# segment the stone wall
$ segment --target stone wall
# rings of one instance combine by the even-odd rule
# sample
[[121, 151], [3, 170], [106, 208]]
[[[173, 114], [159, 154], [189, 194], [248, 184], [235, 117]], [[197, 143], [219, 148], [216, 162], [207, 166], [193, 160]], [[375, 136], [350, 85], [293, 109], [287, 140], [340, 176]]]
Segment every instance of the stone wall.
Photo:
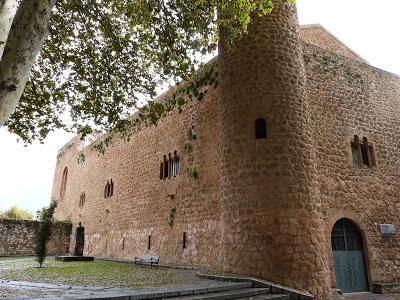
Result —
[[[314, 141], [316, 153], [322, 205], [321, 210], [324, 220], [326, 253], [332, 262], [332, 253], [330, 243], [331, 233], [334, 223], [341, 218], [347, 218], [353, 221], [360, 230], [364, 239], [364, 248], [370, 285], [379, 282], [400, 282], [400, 225], [399, 208], [400, 176], [399, 172], [400, 150], [400, 77], [359, 62], [310, 45], [303, 44], [307, 77], [307, 94], [313, 111]], [[351, 148], [354, 135], [367, 138], [374, 150], [376, 167], [353, 166]], [[379, 224], [395, 224], [397, 232], [390, 242], [384, 242], [379, 231]], [[335, 273], [331, 262], [331, 284], [335, 287]]]
[[[234, 58], [220, 57], [215, 63], [223, 77], [217, 89], [210, 89], [202, 101], [188, 101], [182, 113], [175, 110], [162, 119], [157, 126], [145, 127], [133, 134], [130, 141], [115, 140], [103, 156], [93, 149], [95, 142], [86, 147], [76, 138], [61, 149], [54, 177], [52, 199], [58, 202], [55, 217], [60, 220], [71, 219], [74, 232], [80, 222], [85, 228], [85, 255], [128, 260], [146, 254], [160, 255], [162, 263], [207, 267], [215, 271], [236, 272], [256, 276], [296, 288], [307, 290], [320, 298], [328, 295], [335, 284], [330, 237], [334, 223], [341, 218], [349, 218], [360, 228], [364, 238], [364, 246], [370, 283], [400, 281], [400, 241], [398, 233], [390, 242], [384, 243], [379, 235], [379, 224], [390, 223], [400, 227], [398, 212], [399, 207], [400, 111], [400, 79], [396, 76], [369, 66], [356, 58], [348, 58], [306, 43], [299, 44], [298, 31], [294, 12], [281, 11], [271, 22], [268, 30], [258, 28], [246, 38], [246, 48]], [[364, 136], [374, 145], [377, 166], [373, 168], [352, 166], [351, 141], [355, 135]], [[180, 158], [180, 176], [160, 181], [160, 164], [164, 156], [176, 150]], [[266, 140], [255, 140], [254, 121], [260, 117], [266, 118], [268, 127]], [[104, 186], [112, 179], [114, 183], [114, 196], [104, 198]], [[65, 167], [68, 171], [65, 193], [60, 193]], [[191, 142], [188, 137], [189, 130], [196, 132], [197, 139]], [[86, 196], [84, 205], [79, 205], [83, 191]], [[75, 248], [73, 235], [70, 249]], [[85, 160], [77, 162], [83, 153]], [[187, 247], [183, 248], [184, 233]], [[199, 176], [192, 176], [195, 168]]]
[[[58, 200], [58, 204], [55, 215], [60, 221], [70, 217], [74, 225], [73, 235], [79, 221], [85, 228], [85, 254], [118, 259], [132, 259], [136, 256], [147, 254], [161, 255], [161, 263], [210, 266], [217, 265], [220, 250], [219, 213], [219, 150], [209, 145], [218, 145], [218, 133], [215, 129], [218, 125], [219, 118], [215, 109], [215, 90], [211, 90], [201, 102], [196, 101], [188, 103], [181, 114], [176, 109], [163, 119], [158, 125], [144, 128], [132, 136], [129, 142], [117, 140], [101, 155], [89, 145], [84, 150], [85, 160], [82, 164], [77, 162], [80, 146], [78, 137], [63, 149], [69, 148], [60, 158], [55, 172], [52, 198]], [[160, 165], [164, 156], [176, 151], [180, 158], [180, 176], [170, 179], [160, 180]], [[60, 192], [63, 170], [68, 166], [68, 176], [65, 196], [60, 198]], [[112, 198], [104, 198], [104, 189], [106, 182], [111, 179], [115, 184]], [[188, 136], [189, 129], [196, 132], [197, 138], [192, 144], [192, 152], [185, 151], [185, 144], [189, 143]], [[84, 191], [87, 197], [84, 206], [79, 206], [80, 195]], [[197, 172], [198, 178], [191, 177], [188, 170], [195, 168]], [[183, 235], [185, 231], [187, 238], [186, 248], [183, 250]], [[148, 238], [151, 234], [151, 249], [148, 251]], [[173, 209], [175, 209], [172, 227], [170, 220]], [[70, 248], [74, 249], [74, 237]]]
[[[218, 100], [221, 113], [220, 131], [221, 163], [221, 224], [223, 232], [224, 263], [225, 271], [249, 274], [273, 280], [301, 290], [311, 289], [313, 295], [324, 296], [329, 286], [327, 279], [328, 269], [327, 262], [319, 248], [323, 241], [323, 232], [320, 225], [318, 183], [312, 137], [313, 129], [309, 121], [311, 114], [305, 95], [306, 90], [302, 51], [296, 12], [294, 7], [285, 5], [277, 1], [274, 12], [267, 17], [255, 19], [249, 28], [249, 33], [241, 40], [233, 51], [220, 46], [219, 60], [220, 66], [220, 95]], [[255, 121], [263, 117], [267, 122], [267, 139], [255, 139]]]
[[[0, 256], [15, 256], [34, 255], [34, 249], [35, 233], [38, 225], [37, 221], [4, 220], [3, 220], [0, 220]], [[69, 244], [70, 240], [71, 224], [58, 222], [54, 224], [52, 237], [48, 244], [48, 255], [55, 255], [64, 254], [69, 252]]]
[[332, 34], [327, 30], [318, 24], [313, 24], [311, 25], [302, 25], [300, 29], [300, 34], [302, 41], [316, 46], [334, 53], [362, 62], [366, 62], [364, 59], [340, 41], [337, 37]]

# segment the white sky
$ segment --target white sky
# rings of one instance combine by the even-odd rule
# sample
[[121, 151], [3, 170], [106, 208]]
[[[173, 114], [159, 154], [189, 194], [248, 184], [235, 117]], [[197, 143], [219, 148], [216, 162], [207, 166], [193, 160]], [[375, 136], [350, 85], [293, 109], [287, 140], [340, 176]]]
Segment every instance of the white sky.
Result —
[[[400, 40], [399, 36], [400, 24], [400, 0], [298, 0], [298, 8], [300, 24], [307, 24], [320, 23], [327, 29], [365, 59], [374, 66], [400, 75]], [[16, 142], [16, 138], [0, 128], [0, 211], [15, 205], [33, 212], [49, 204], [57, 152], [59, 148], [72, 138], [72, 135], [61, 132], [52, 133], [43, 145], [37, 144], [26, 147]]]

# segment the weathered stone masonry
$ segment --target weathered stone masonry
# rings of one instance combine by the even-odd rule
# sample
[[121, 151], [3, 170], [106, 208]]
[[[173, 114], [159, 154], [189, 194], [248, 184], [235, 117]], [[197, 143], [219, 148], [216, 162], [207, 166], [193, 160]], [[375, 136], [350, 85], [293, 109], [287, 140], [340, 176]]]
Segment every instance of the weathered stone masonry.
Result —
[[[82, 145], [77, 137], [60, 150], [58, 163], [55, 171], [52, 199], [58, 202], [56, 217], [60, 220], [69, 219], [77, 227], [80, 221], [85, 228], [85, 254], [116, 259], [129, 259], [146, 254], [160, 255], [163, 263], [206, 267], [216, 271], [236, 272], [260, 277], [296, 288], [307, 290], [319, 297], [327, 296], [336, 283], [331, 244], [331, 229], [339, 219], [348, 218], [361, 230], [369, 284], [380, 282], [400, 282], [400, 248], [398, 232], [387, 242], [383, 242], [379, 229], [380, 224], [392, 224], [399, 228], [400, 94], [400, 78], [371, 66], [328, 33], [316, 26], [307, 26], [299, 31], [295, 8], [279, 4], [272, 14], [253, 23], [246, 37], [238, 44], [233, 53], [225, 51], [223, 46], [215, 64], [219, 71], [219, 86], [208, 93], [202, 101], [189, 102], [181, 113], [172, 111], [155, 127], [146, 127], [134, 134], [129, 142], [117, 141], [101, 156], [89, 146], [83, 149], [85, 161], [77, 163]], [[353, 166], [351, 145], [355, 135], [367, 138], [374, 151], [376, 167]], [[175, 151], [179, 157], [180, 175], [160, 181], [160, 166], [164, 156]], [[261, 117], [267, 121], [267, 139], [255, 139], [255, 121]], [[104, 186], [113, 179], [113, 196], [104, 198]], [[196, 133], [197, 139], [191, 142], [192, 151], [187, 151], [189, 129]], [[67, 173], [65, 192], [61, 193], [63, 176], [66, 167]], [[70, 249], [75, 248], [72, 237]], [[192, 176], [194, 168], [199, 176]], [[84, 205], [80, 200], [84, 192]]]
[[[9, 220], [0, 220], [0, 256], [11, 256], [34, 255], [35, 233], [39, 223], [37, 221]], [[54, 224], [53, 225], [53, 234], [48, 244], [47, 249], [49, 255], [55, 255], [64, 254], [69, 252], [69, 248], [71, 228], [71, 224], [59, 222]]]

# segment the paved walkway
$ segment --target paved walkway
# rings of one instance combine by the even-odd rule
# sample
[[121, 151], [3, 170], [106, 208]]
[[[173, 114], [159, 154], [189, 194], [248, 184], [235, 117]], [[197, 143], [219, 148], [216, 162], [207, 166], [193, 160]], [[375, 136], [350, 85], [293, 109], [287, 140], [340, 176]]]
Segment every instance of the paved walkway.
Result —
[[344, 299], [347, 300], [400, 300], [400, 294], [384, 294], [386, 295], [380, 294], [376, 294], [368, 292], [362, 292], [358, 293], [348, 293], [344, 295]]
[[358, 292], [356, 293], [348, 293], [341, 295], [335, 295], [330, 297], [329, 299], [332, 300], [400, 300], [400, 294], [377, 294], [369, 292]]
[[0, 299], [63, 299], [67, 298], [71, 299], [76, 298], [110, 297], [136, 295], [147, 293], [161, 292], [183, 290], [189, 290], [194, 288], [215, 287], [230, 284], [230, 283], [198, 278], [194, 271], [186, 270], [179, 270], [177, 276], [180, 279], [185, 280], [188, 284], [180, 286], [172, 286], [160, 288], [144, 289], [124, 289], [116, 288], [94, 287], [89, 287], [73, 286], [58, 284], [49, 284], [18, 281], [8, 281], [0, 280]]

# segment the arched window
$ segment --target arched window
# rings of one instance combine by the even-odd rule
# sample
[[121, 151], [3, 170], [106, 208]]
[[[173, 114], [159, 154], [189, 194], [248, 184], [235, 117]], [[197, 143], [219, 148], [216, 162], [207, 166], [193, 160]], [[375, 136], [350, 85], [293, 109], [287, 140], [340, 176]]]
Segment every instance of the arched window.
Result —
[[255, 121], [255, 129], [256, 139], [263, 139], [267, 138], [267, 126], [266, 121], [264, 118], [260, 118]]
[[60, 192], [60, 197], [62, 198], [65, 194], [66, 187], [68, 174], [68, 169], [69, 168], [65, 167], [63, 172], [61, 185]]
[[173, 164], [173, 171], [172, 173], [174, 177], [178, 176], [179, 174], [179, 168], [180, 170], [179, 161], [179, 156], [177, 154], [177, 150], [174, 151]]
[[170, 179], [172, 174], [172, 170], [173, 164], [172, 155], [170, 152], [168, 155], [168, 178]]
[[179, 175], [180, 169], [180, 164], [179, 157], [176, 149], [173, 153], [169, 153], [168, 156], [166, 155], [163, 156], [163, 160], [160, 164], [160, 180], [170, 179]]
[[354, 139], [351, 143], [353, 165], [356, 166], [363, 167], [361, 166], [371, 167], [375, 167], [376, 165], [374, 149], [372, 145], [371, 145], [366, 137], [363, 137], [362, 143], [360, 142], [359, 137], [355, 134]]

